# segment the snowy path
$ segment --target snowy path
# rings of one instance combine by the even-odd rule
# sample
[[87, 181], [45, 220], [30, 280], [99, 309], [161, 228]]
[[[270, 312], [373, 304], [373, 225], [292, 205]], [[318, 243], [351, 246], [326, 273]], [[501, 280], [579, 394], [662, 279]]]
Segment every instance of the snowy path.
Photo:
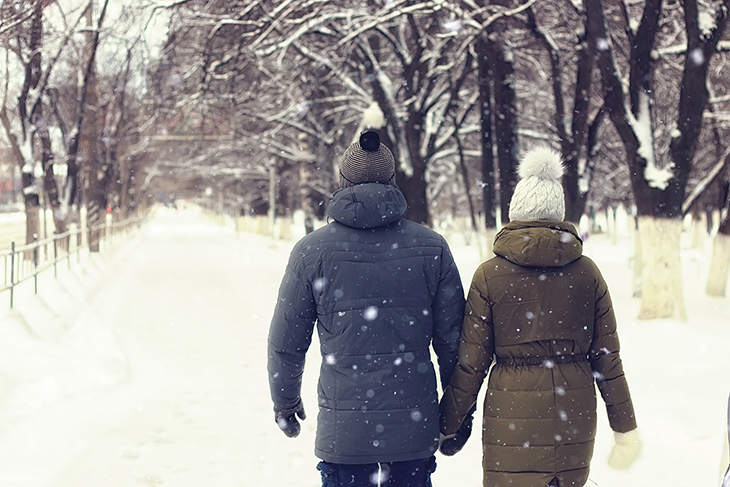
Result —
[[[162, 210], [137, 238], [112, 256], [100, 257], [81, 274], [75, 273], [44, 281], [41, 297], [26, 296], [15, 312], [0, 308], [0, 487], [192, 486], [315, 487], [320, 484], [312, 449], [316, 416], [316, 375], [319, 361], [315, 343], [309, 357], [304, 386], [304, 402], [309, 416], [298, 439], [288, 439], [274, 426], [265, 373], [266, 334], [276, 294], [291, 245], [213, 225], [199, 213]], [[642, 460], [628, 472], [612, 472], [604, 463], [612, 442], [601, 404], [599, 412], [599, 433], [589, 486], [718, 486], [725, 406], [730, 383], [729, 301], [704, 298], [693, 279], [700, 280], [699, 265], [688, 259], [687, 302], [690, 321], [635, 322], [638, 303], [629, 296], [627, 254], [596, 238], [586, 246], [604, 271], [616, 304], [625, 363], [646, 448]], [[452, 458], [439, 457], [434, 486], [481, 486], [479, 435], [477, 431], [463, 452]], [[472, 248], [458, 246], [453, 250], [465, 281], [469, 281], [478, 261]]]
[[[110, 269], [101, 290], [83, 305], [76, 323], [58, 323], [76, 330], [36, 344], [30, 336], [25, 342], [29, 348], [37, 345], [53, 356], [37, 375], [36, 394], [53, 393], [58, 399], [25, 415], [19, 410], [17, 420], [3, 416], [0, 450], [0, 485], [10, 486], [191, 485], [222, 486], [257, 485], [258, 469], [269, 468], [270, 475], [276, 473], [278, 458], [261, 449], [262, 439], [276, 432], [271, 415], [265, 376], [265, 341], [269, 316], [259, 316], [275, 301], [276, 279], [284, 270], [280, 252], [259, 238], [236, 239], [233, 233], [185, 215], [163, 212], [146, 230], [140, 242]], [[288, 448], [283, 442], [276, 452], [295, 456], [304, 443]], [[34, 401], [32, 385], [23, 385], [17, 395]], [[75, 367], [67, 361], [81, 361]], [[53, 363], [58, 357], [66, 363]]]

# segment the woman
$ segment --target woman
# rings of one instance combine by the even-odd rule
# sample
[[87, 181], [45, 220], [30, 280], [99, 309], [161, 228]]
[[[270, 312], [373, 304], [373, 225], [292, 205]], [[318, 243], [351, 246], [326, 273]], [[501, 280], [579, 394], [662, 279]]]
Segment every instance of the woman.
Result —
[[596, 429], [596, 382], [606, 406], [610, 425], [617, 439], [609, 463], [618, 468], [627, 468], [638, 455], [640, 449], [632, 403], [619, 354], [619, 344], [611, 301], [605, 281], [593, 261], [582, 255], [582, 242], [573, 225], [564, 222], [564, 194], [559, 180], [563, 172], [560, 156], [549, 148], [539, 148], [527, 153], [519, 168], [520, 180], [510, 204], [510, 222], [496, 236], [493, 250], [496, 256], [482, 264], [475, 273], [468, 296], [459, 348], [459, 362], [441, 402], [441, 433], [446, 438], [453, 438], [475, 402], [480, 388], [493, 361], [483, 412], [483, 462], [485, 487], [511, 487], [582, 486], [587, 482]]

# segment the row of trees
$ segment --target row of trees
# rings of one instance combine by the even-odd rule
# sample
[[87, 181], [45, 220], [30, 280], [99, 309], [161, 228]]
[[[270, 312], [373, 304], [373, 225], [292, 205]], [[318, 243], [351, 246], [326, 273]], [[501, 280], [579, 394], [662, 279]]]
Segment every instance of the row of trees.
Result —
[[[492, 230], [507, 219], [507, 207], [516, 181], [515, 170], [520, 152], [538, 143], [551, 145], [562, 152], [568, 170], [564, 179], [568, 220], [576, 222], [589, 209], [631, 201], [636, 207], [641, 262], [642, 318], [684, 315], [679, 264], [681, 222], [686, 213], [727, 209], [727, 116], [730, 98], [725, 47], [729, 1], [666, 1], [626, 2], [618, 0], [552, 1], [522, 0], [479, 1], [347, 0], [178, 2], [161, 67], [183, 78], [181, 85], [164, 97], [172, 111], [195, 100], [197, 109], [232, 120], [238, 143], [231, 146], [232, 163], [251, 171], [248, 190], [258, 183], [262, 195], [269, 168], [276, 167], [284, 180], [306, 176], [306, 191], [281, 196], [296, 206], [319, 202], [332, 191], [337, 157], [361, 127], [362, 113], [374, 109], [384, 115], [381, 134], [399, 162], [397, 181], [409, 200], [409, 218], [431, 225], [435, 212], [462, 211]], [[717, 241], [725, 240], [730, 227], [725, 217]], [[713, 265], [713, 269], [728, 269], [725, 263]], [[207, 155], [221, 148], [208, 147]]]
[[39, 233], [39, 210], [43, 207], [52, 209], [56, 233], [62, 233], [85, 212], [88, 227], [95, 227], [107, 211], [113, 211], [119, 219], [136, 213], [148, 203], [142, 195], [151, 182], [143, 170], [154, 153], [151, 149], [151, 136], [155, 117], [147, 111], [144, 97], [145, 71], [143, 67], [149, 60], [149, 51], [141, 33], [157, 12], [152, 5], [120, 8], [117, 2], [88, 0], [19, 0], [0, 4], [0, 44], [2, 56], [2, 91], [0, 95], [0, 140], [10, 148], [11, 160], [1, 162], [15, 165], [22, 176], [22, 192], [26, 215], [26, 239], [29, 243]]
[[[397, 181], [409, 201], [408, 217], [428, 225], [455, 214], [471, 217], [473, 227], [492, 232], [506, 220], [520, 153], [539, 143], [559, 149], [565, 161], [566, 220], [578, 222], [585, 213], [619, 204], [636, 206], [643, 318], [683, 315], [679, 261], [681, 222], [685, 214], [728, 210], [728, 115], [730, 108], [726, 43], [729, 0], [649, 0], [640, 3], [621, 0], [264, 0], [171, 0], [167, 5], [136, 5], [111, 23], [107, 19], [108, 0], [71, 1], [28, 0], [2, 3], [0, 35], [6, 52], [25, 75], [23, 84], [13, 91], [14, 76], [7, 67], [1, 120], [23, 175], [26, 209], [37, 208], [33, 165], [41, 166], [43, 186], [61, 229], [74, 204], [127, 211], [142, 204], [141, 194], [214, 195], [220, 204], [255, 213], [282, 212], [304, 209], [310, 230], [312, 217], [323, 217], [326, 203], [335, 188], [338, 156], [366, 124], [377, 127], [398, 161]], [[711, 269], [724, 271], [708, 289], [724, 296], [730, 249], [730, 223], [725, 215], [714, 246], [721, 261]], [[160, 12], [169, 17], [169, 28], [159, 55], [150, 56], [140, 34]]]

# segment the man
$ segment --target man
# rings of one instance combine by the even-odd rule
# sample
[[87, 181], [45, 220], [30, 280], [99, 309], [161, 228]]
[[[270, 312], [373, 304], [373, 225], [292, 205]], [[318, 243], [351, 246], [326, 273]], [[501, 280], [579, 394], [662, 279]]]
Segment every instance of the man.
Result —
[[431, 344], [438, 360], [441, 383], [447, 385], [456, 362], [464, 303], [462, 284], [447, 243], [437, 232], [402, 218], [408, 204], [395, 182], [395, 162], [391, 151], [381, 143], [376, 131], [366, 131], [343, 154], [340, 166], [340, 189], [334, 194], [327, 211], [333, 222], [301, 239], [293, 248], [281, 286], [269, 333], [268, 371], [276, 422], [288, 437], [298, 436], [305, 413], [300, 394], [305, 357], [316, 323], [322, 359], [318, 386], [319, 410], [315, 448], [324, 487], [352, 486], [429, 487], [439, 441], [437, 381], [430, 351]]

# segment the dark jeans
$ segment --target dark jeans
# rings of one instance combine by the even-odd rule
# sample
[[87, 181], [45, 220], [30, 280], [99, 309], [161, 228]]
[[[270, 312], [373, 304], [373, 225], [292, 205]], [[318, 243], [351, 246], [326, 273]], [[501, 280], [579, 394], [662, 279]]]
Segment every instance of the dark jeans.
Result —
[[322, 487], [432, 487], [430, 476], [436, 469], [435, 457], [402, 462], [378, 463], [358, 465], [336, 464], [321, 462], [317, 465], [317, 469], [322, 473]]

